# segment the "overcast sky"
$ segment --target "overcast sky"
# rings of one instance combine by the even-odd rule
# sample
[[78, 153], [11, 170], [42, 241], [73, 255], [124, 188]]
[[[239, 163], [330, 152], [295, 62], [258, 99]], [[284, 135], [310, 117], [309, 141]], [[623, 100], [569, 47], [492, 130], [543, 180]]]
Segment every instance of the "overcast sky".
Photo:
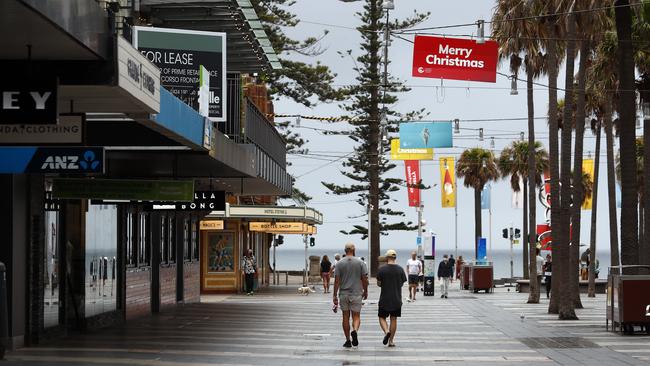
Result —
[[[389, 72], [413, 88], [410, 92], [399, 95], [400, 101], [393, 107], [402, 113], [426, 107], [432, 120], [512, 118], [525, 118], [527, 114], [525, 84], [519, 82], [519, 96], [510, 96], [510, 80], [498, 75], [496, 83], [445, 81], [442, 87], [439, 79], [411, 78], [412, 43], [393, 38], [389, 53]], [[348, 240], [366, 248], [367, 243], [358, 236], [347, 236], [338, 232], [366, 219], [350, 217], [362, 215], [366, 209], [351, 201], [357, 196], [335, 196], [328, 194], [321, 182], [351, 183], [340, 174], [341, 161], [332, 163], [321, 156], [292, 156], [288, 158], [293, 165], [288, 170], [297, 177], [296, 186], [314, 197], [310, 205], [323, 213], [325, 219], [317, 235], [317, 248], [340, 249]], [[287, 30], [291, 36], [299, 38], [321, 34], [326, 28], [330, 31], [321, 44], [327, 51], [316, 59], [331, 67], [338, 75], [336, 83], [341, 86], [355, 83], [352, 58], [341, 58], [336, 52], [351, 49], [355, 57], [359, 55], [359, 34], [352, 28], [360, 24], [356, 12], [361, 10], [363, 2], [345, 3], [335, 0], [298, 0], [291, 8], [302, 21], [297, 27]], [[431, 12], [431, 16], [421, 27], [472, 23], [479, 19], [490, 20], [494, 1], [459, 0], [451, 2], [416, 0], [395, 0], [396, 9], [390, 16], [404, 17], [412, 14], [414, 10]], [[458, 156], [465, 148], [476, 147], [490, 148], [490, 139], [494, 136], [495, 154], [518, 137], [520, 131], [527, 131], [527, 121], [523, 120], [508, 122], [461, 122], [461, 135], [454, 135], [454, 149], [435, 149], [436, 158], [447, 155]], [[437, 185], [422, 193], [427, 228], [437, 234], [437, 248], [455, 248], [454, 208], [441, 208], [440, 177], [437, 160], [421, 162], [421, 175], [425, 185]], [[509, 180], [501, 180], [492, 186], [492, 226], [490, 231], [488, 210], [483, 211], [483, 236], [492, 239], [491, 247], [498, 249], [509, 249], [508, 241], [501, 238], [501, 230], [512, 222], [521, 229], [522, 210], [512, 209]], [[355, 142], [343, 136], [326, 136], [306, 128], [299, 128], [299, 132], [310, 141], [307, 146], [312, 154], [341, 156], [352, 151]], [[473, 248], [474, 224], [472, 191], [461, 186], [458, 197], [458, 247], [467, 249]], [[338, 103], [322, 104], [310, 109], [284, 99], [275, 103], [275, 113], [327, 116], [338, 116], [342, 114]], [[598, 219], [598, 246], [608, 246], [608, 230], [605, 176], [605, 136], [602, 137], [600, 200]], [[392, 232], [381, 239], [382, 252], [388, 248], [415, 248], [417, 232]], [[390, 207], [406, 211], [405, 221], [417, 222], [415, 209], [407, 207], [407, 194], [404, 189], [392, 195], [397, 201]], [[535, 91], [536, 117], [545, 117], [547, 108], [547, 90], [539, 86]], [[348, 128], [345, 124], [328, 124], [303, 119], [300, 126], [340, 130]], [[546, 119], [536, 120], [537, 137], [548, 148], [548, 131]], [[464, 35], [476, 33], [475, 26], [442, 29], [447, 35]], [[583, 210], [582, 243], [588, 243], [590, 212]], [[286, 235], [285, 249], [304, 247], [300, 237]], [[591, 132], [586, 132], [585, 155], [594, 154], [595, 139]], [[403, 162], [397, 162], [397, 167], [389, 174], [404, 179]], [[537, 214], [538, 224], [544, 221], [544, 212], [539, 204]], [[484, 142], [478, 139], [477, 128], [484, 128], [485, 134]], [[500, 72], [509, 73], [506, 63], [499, 66]], [[560, 74], [559, 86], [564, 86], [564, 73]], [[302, 57], [295, 57], [301, 60], [316, 62]], [[539, 79], [540, 83], [547, 84], [547, 79]], [[457, 185], [463, 186], [460, 178]], [[489, 24], [485, 32], [489, 34]], [[292, 202], [283, 200], [286, 205]]]

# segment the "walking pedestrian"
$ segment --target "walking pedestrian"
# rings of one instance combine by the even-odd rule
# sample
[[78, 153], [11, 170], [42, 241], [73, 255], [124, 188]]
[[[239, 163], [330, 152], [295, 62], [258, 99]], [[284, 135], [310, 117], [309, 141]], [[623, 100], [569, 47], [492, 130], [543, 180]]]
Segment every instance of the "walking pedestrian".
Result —
[[543, 275], [543, 268], [545, 260], [544, 259], [540, 254], [540, 248], [536, 248], [536, 270], [537, 276], [538, 288], [541, 288], [542, 279]]
[[[367, 299], [368, 293], [368, 275], [367, 268], [363, 262], [355, 256], [355, 245], [349, 242], [345, 247], [345, 256], [336, 264], [335, 277], [333, 300], [334, 305], [340, 305], [342, 312], [342, 325], [346, 341], [342, 347], [349, 348], [353, 346], [358, 346], [358, 332], [361, 324], [360, 313], [363, 300]], [[352, 326], [350, 326], [350, 315], [352, 318]]]
[[443, 261], [440, 262], [437, 275], [440, 282], [441, 280], [441, 298], [448, 298], [448, 291], [450, 279], [453, 275], [451, 265], [449, 261], [448, 255], [445, 254], [443, 257]]
[[406, 271], [408, 273], [409, 293], [409, 301], [415, 301], [416, 297], [417, 288], [419, 281], [419, 277], [422, 272], [422, 264], [420, 260], [416, 259], [417, 254], [414, 250], [411, 254], [411, 259], [407, 260]]
[[590, 263], [590, 257], [591, 249], [587, 248], [582, 254], [580, 258], [580, 267], [581, 265], [580, 272], [581, 280], [586, 281], [588, 280], [588, 274]]
[[334, 257], [334, 261], [332, 264], [330, 271], [330, 277], [335, 277], [335, 269], [336, 265], [341, 258], [341, 255], [338, 253], [336, 253]]
[[[460, 256], [459, 256], [456, 262], [455, 275], [455, 277], [458, 281], [460, 278], [462, 267], [464, 264], [464, 260], [462, 255]], [[462, 287], [462, 284], [461, 285]]]
[[321, 269], [321, 277], [323, 282], [324, 292], [324, 293], [328, 293], [329, 292], [330, 280], [330, 272], [332, 265], [327, 255], [323, 255], [320, 265]]
[[[385, 255], [387, 263], [378, 270], [377, 277], [377, 284], [381, 289], [378, 307], [379, 324], [385, 334], [382, 343], [391, 347], [395, 347], [394, 340], [397, 328], [397, 318], [401, 317], [402, 295], [401, 289], [407, 280], [404, 270], [396, 263], [397, 252], [391, 248]], [[390, 317], [390, 327], [387, 322], [387, 317]]]
[[452, 253], [449, 257], [449, 261], [451, 265], [451, 270], [452, 275], [450, 279], [451, 281], [452, 283], [454, 278], [453, 274], [455, 273], [455, 265], [456, 261], [453, 254]]
[[544, 264], [544, 271], [545, 281], [546, 295], [547, 299], [550, 298], [550, 294], [552, 283], [552, 258], [550, 254], [546, 254], [546, 261]]
[[246, 286], [245, 290], [248, 296], [252, 296], [254, 292], [253, 289], [255, 276], [257, 272], [256, 260], [252, 250], [248, 249], [243, 259], [242, 264], [242, 273], [245, 277], [245, 284]]

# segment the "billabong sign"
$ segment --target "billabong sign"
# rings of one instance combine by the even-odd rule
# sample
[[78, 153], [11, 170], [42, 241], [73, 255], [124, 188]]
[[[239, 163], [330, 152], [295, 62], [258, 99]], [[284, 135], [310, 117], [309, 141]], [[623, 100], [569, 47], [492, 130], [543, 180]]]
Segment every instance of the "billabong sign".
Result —
[[421, 36], [415, 36], [412, 69], [412, 76], [419, 77], [488, 82], [496, 82], [496, 70], [498, 59], [498, 43], [490, 40], [479, 45], [475, 40], [443, 37]]
[[187, 211], [220, 211], [225, 210], [225, 191], [195, 191], [193, 201], [189, 202], [168, 203], [166, 202], [155, 202], [149, 207], [153, 210]]
[[88, 175], [89, 174], [100, 174], [104, 172], [104, 148], [100, 147], [5, 147], [0, 149], [0, 173], [7, 174], [34, 173], [53, 173], [76, 174]]
[[0, 124], [57, 124], [57, 82], [55, 78], [39, 78], [37, 83], [31, 82], [35, 80], [6, 78], [0, 85]]

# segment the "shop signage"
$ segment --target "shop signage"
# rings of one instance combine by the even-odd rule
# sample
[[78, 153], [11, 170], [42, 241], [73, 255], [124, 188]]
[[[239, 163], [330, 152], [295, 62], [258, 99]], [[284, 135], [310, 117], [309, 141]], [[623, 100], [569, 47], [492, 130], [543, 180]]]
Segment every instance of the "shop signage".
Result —
[[404, 160], [405, 166], [405, 171], [407, 187], [409, 207], [420, 207], [420, 172], [419, 161], [415, 160]]
[[131, 44], [122, 37], [118, 37], [117, 48], [117, 56], [118, 86], [128, 92], [153, 113], [160, 113], [160, 70], [145, 57], [138, 52]]
[[498, 43], [494, 41], [486, 41], [480, 45], [476, 40], [444, 37], [422, 36], [415, 35], [412, 70], [412, 76], [419, 77], [488, 82], [495, 82], [498, 59]]
[[59, 124], [37, 125], [28, 124], [16, 125], [0, 125], [0, 144], [10, 144], [14, 145], [27, 144], [79, 144], [83, 142], [83, 125], [84, 117], [81, 115], [63, 115], [59, 116]]
[[203, 143], [203, 147], [209, 150], [212, 150], [212, 145], [213, 133], [212, 135], [213, 127], [213, 122], [208, 118], [204, 118], [204, 128]]
[[44, 207], [44, 211], [60, 211], [61, 205], [61, 200], [55, 199], [52, 198], [52, 194], [50, 190], [45, 192]]
[[96, 174], [100, 174], [104, 172], [104, 147], [0, 147], [0, 173], [7, 174], [34, 173], [46, 173], [79, 174], [85, 175]]
[[249, 230], [255, 232], [260, 232], [280, 234], [306, 234], [313, 235], [317, 233], [317, 230], [315, 226], [299, 222], [249, 222]]
[[143, 201], [161, 201], [188, 202], [192, 201], [194, 192], [194, 183], [192, 180], [184, 181], [142, 180], [122, 180], [100, 179], [61, 179], [53, 179], [52, 197], [59, 199], [83, 199], [106, 200]]
[[406, 123], [400, 123], [399, 129], [400, 143], [400, 148], [406, 149], [425, 148], [449, 148], [453, 147], [452, 127], [451, 122], [408, 122]]
[[24, 78], [3, 77], [2, 83], [0, 83], [0, 124], [26, 124], [30, 125], [47, 124], [56, 124], [58, 115], [57, 106], [57, 94], [58, 84], [56, 78], [52, 77]]
[[181, 202], [177, 203], [163, 202], [156, 202], [151, 205], [151, 210], [162, 210], [185, 211], [212, 211], [216, 210], [219, 211], [225, 210], [225, 191], [196, 191], [192, 202]]
[[202, 67], [210, 74], [204, 85], [209, 88], [208, 101], [209, 101], [208, 116], [214, 121], [226, 121], [226, 33], [163, 28], [145, 27], [134, 27], [134, 46], [148, 59], [160, 68], [162, 85], [178, 98], [195, 109], [199, 111], [199, 98], [201, 87], [201, 76], [200, 71]]
[[201, 221], [200, 222], [200, 230], [223, 230], [224, 228], [224, 221], [222, 220], [203, 220]]
[[390, 152], [391, 160], [432, 160], [434, 156], [434, 152], [432, 148], [415, 148], [409, 149], [400, 147], [400, 138], [395, 138], [391, 140], [391, 150]]

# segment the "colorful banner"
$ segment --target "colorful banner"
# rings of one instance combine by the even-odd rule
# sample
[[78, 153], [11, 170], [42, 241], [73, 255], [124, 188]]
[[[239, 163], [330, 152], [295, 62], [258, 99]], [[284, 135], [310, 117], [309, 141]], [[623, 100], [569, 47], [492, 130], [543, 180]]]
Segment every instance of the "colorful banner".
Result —
[[538, 224], [536, 227], [536, 233], [538, 237], [538, 241], [541, 246], [541, 250], [550, 250], [551, 248], [552, 237], [551, 234], [552, 234], [551, 230], [550, 225], [545, 223], [546, 224]]
[[409, 206], [412, 207], [420, 207], [420, 190], [419, 188], [420, 180], [419, 161], [415, 160], [405, 160], [404, 162], [405, 166], [406, 178]]
[[485, 185], [481, 193], [481, 209], [487, 209], [489, 210], [491, 206], [491, 187], [489, 184]]
[[443, 208], [451, 207], [455, 207], [456, 201], [456, 181], [455, 174], [454, 157], [441, 157], [440, 160], [441, 189], [441, 200]]
[[433, 160], [434, 152], [432, 148], [415, 148], [409, 149], [400, 147], [400, 139], [395, 138], [391, 140], [391, 149], [390, 156], [391, 160]]
[[412, 76], [417, 77], [488, 82], [495, 83], [498, 58], [498, 43], [490, 40], [479, 45], [475, 40], [444, 37], [421, 36], [415, 35], [412, 70]]
[[452, 126], [452, 122], [409, 122], [407, 123], [400, 123], [399, 131], [400, 141], [400, 148], [406, 149], [419, 148], [448, 148], [453, 147]]
[[[594, 163], [594, 159], [585, 159], [584, 158], [582, 167], [583, 173], [584, 173], [588, 174], [592, 183], [592, 187], [593, 189], [594, 175], [594, 171], [595, 167]], [[591, 210], [592, 208], [592, 197], [590, 196], [584, 200], [582, 207], [583, 210]]]

